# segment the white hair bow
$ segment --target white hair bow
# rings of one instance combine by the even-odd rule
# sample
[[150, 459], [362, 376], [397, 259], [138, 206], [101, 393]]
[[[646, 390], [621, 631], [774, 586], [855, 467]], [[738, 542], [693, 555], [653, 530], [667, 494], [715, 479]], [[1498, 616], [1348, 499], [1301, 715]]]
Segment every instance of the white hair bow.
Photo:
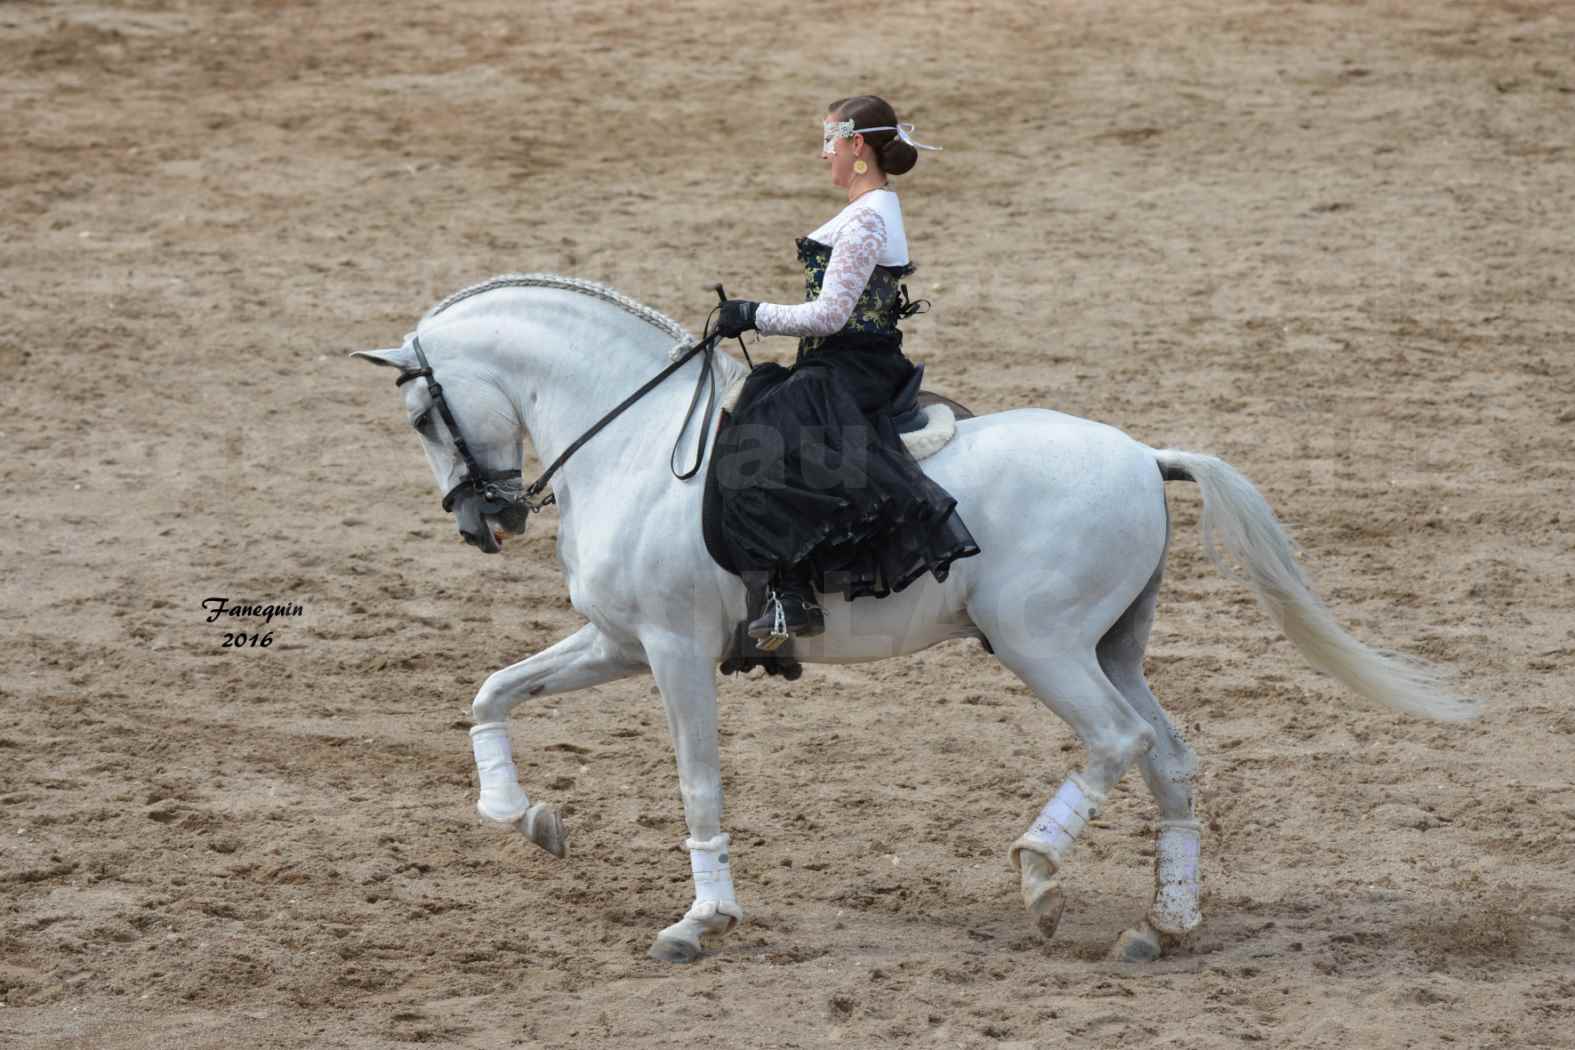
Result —
[[896, 126], [887, 126], [853, 129], [855, 133], [868, 133], [878, 131], [895, 131], [902, 141], [917, 149], [936, 151], [941, 151], [943, 147], [921, 143], [910, 137], [915, 127], [912, 123], [899, 122]]

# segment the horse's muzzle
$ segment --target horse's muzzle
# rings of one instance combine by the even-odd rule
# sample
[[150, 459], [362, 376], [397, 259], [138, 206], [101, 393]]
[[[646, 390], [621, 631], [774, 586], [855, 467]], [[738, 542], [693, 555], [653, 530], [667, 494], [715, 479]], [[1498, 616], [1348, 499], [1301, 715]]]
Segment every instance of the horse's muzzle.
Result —
[[466, 542], [489, 554], [498, 553], [502, 550], [492, 527], [494, 521], [503, 532], [512, 535], [523, 535], [528, 523], [529, 509], [524, 503], [490, 500], [468, 489], [457, 494], [453, 507], [459, 532]]

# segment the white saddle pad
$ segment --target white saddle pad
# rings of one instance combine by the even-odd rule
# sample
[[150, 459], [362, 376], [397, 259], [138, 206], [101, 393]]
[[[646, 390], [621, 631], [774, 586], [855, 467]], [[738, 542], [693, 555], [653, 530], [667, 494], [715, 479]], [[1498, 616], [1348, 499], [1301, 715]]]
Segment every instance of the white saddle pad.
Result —
[[[926, 406], [921, 411], [927, 422], [923, 428], [900, 435], [908, 451], [917, 460], [921, 460], [937, 452], [951, 440], [956, 431], [956, 416], [948, 405], [938, 403]], [[724, 394], [721, 406], [723, 410], [731, 412], [737, 402], [747, 376], [735, 381]]]

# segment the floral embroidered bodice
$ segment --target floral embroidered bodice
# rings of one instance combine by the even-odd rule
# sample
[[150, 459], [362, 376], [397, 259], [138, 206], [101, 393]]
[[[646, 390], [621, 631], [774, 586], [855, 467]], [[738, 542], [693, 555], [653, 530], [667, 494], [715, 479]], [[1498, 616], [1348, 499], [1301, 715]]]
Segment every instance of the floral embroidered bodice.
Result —
[[798, 240], [798, 253], [805, 272], [806, 302], [793, 305], [761, 303], [755, 319], [757, 329], [764, 335], [783, 334], [803, 337], [800, 352], [812, 352], [825, 338], [837, 333], [884, 334], [897, 331], [900, 278], [914, 270], [907, 258], [905, 234], [894, 194], [879, 189], [865, 195], [808, 237]]

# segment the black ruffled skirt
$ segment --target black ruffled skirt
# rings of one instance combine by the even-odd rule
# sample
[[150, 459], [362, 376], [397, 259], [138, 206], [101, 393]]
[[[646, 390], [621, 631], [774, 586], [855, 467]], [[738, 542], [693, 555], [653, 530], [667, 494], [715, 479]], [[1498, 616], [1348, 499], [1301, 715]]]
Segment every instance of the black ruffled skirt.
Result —
[[886, 411], [915, 368], [902, 352], [900, 333], [893, 336], [836, 335], [789, 368], [770, 363], [757, 366], [749, 376], [730, 425], [719, 431], [713, 452], [722, 505], [721, 531], [738, 572], [809, 570], [817, 591], [842, 593], [846, 598], [886, 595], [903, 589], [925, 571], [944, 581], [952, 561], [979, 553], [979, 548], [955, 510], [956, 500], [924, 474], [902, 443]]

